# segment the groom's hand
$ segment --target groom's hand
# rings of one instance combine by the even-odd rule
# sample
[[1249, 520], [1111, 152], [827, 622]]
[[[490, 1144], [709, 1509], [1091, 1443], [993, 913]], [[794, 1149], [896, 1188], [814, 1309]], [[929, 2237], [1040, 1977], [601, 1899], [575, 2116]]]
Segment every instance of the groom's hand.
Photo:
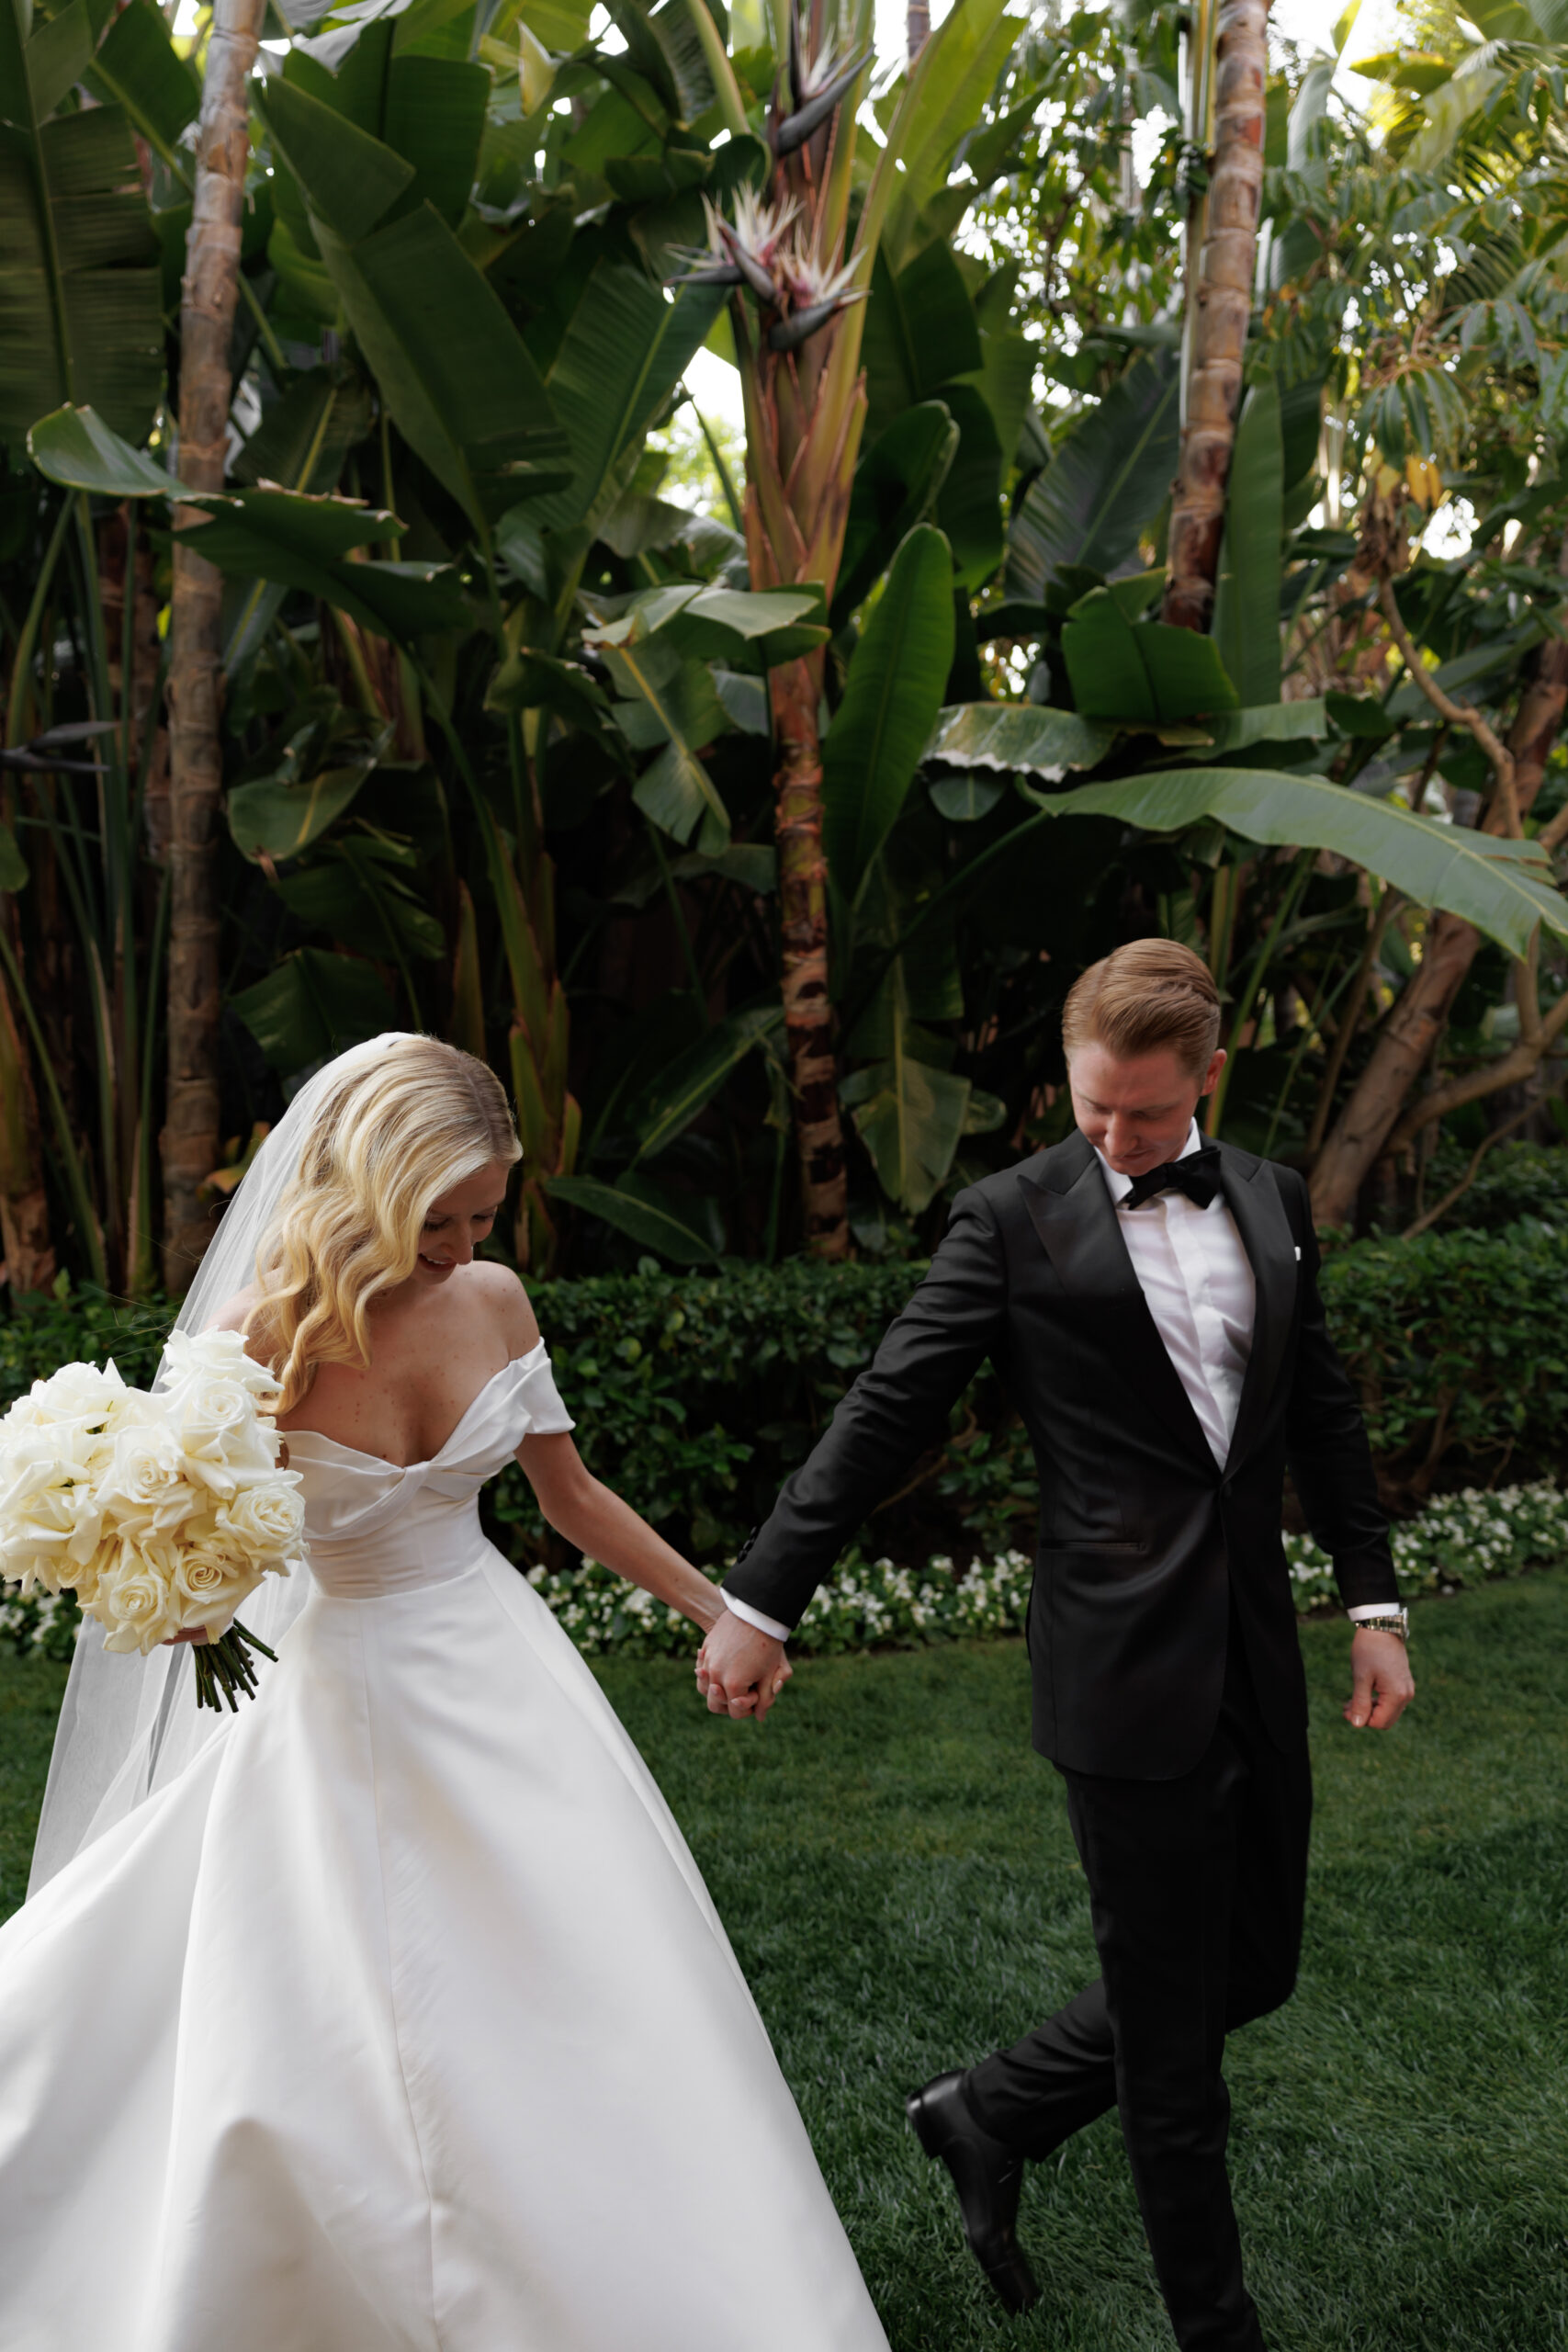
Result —
[[709, 1711], [737, 1719], [763, 1719], [793, 1671], [782, 1643], [727, 1610], [706, 1634], [696, 1662], [697, 1689], [705, 1696]]
[[1353, 1635], [1351, 1653], [1353, 1693], [1343, 1713], [1353, 1728], [1386, 1729], [1393, 1724], [1416, 1694], [1405, 1643], [1395, 1633], [1358, 1629]]

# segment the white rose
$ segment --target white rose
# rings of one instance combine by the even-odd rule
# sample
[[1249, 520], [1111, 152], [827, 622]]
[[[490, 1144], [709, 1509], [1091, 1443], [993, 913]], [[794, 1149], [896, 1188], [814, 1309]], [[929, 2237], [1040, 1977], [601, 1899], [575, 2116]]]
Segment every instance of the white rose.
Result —
[[138, 1650], [145, 1654], [182, 1629], [181, 1611], [169, 1582], [151, 1566], [142, 1563], [130, 1547], [124, 1547], [119, 1563], [101, 1575], [91, 1611], [106, 1625], [105, 1649], [117, 1654]]
[[234, 1553], [205, 1548], [179, 1553], [173, 1579], [173, 1592], [184, 1628], [199, 1624], [214, 1632], [226, 1630], [241, 1604], [260, 1580], [260, 1572]]
[[276, 1557], [297, 1553], [303, 1535], [304, 1506], [293, 1482], [299, 1474], [274, 1474], [267, 1480], [242, 1488], [230, 1502], [219, 1508], [217, 1524], [230, 1541], [249, 1556]]
[[197, 1508], [200, 1498], [187, 1477], [186, 1458], [178, 1441], [162, 1419], [120, 1429], [108, 1461], [95, 1486], [97, 1505], [124, 1532], [146, 1535], [167, 1532], [185, 1523]]

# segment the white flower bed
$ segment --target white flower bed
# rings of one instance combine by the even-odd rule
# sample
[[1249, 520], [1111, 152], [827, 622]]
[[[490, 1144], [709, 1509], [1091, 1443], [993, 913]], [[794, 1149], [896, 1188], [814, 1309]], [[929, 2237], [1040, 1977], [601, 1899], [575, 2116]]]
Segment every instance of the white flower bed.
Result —
[[[1013, 1550], [955, 1578], [951, 1559], [935, 1555], [923, 1573], [852, 1554], [811, 1602], [792, 1643], [799, 1652], [839, 1653], [877, 1645], [1018, 1634], [1021, 1629], [1032, 1575], [1031, 1555]], [[1512, 1574], [1533, 1562], [1568, 1558], [1568, 1495], [1551, 1480], [1492, 1491], [1470, 1489], [1438, 1499], [1418, 1519], [1394, 1526], [1392, 1542], [1401, 1590], [1407, 1599]], [[529, 1579], [584, 1653], [637, 1657], [694, 1654], [700, 1637], [690, 1621], [593, 1562], [571, 1575], [533, 1570]], [[37, 1647], [60, 1657], [73, 1637], [67, 1596], [37, 1595], [24, 1601], [13, 1594], [0, 1601], [0, 1637], [21, 1653]], [[1299, 1611], [1304, 1613], [1337, 1601], [1329, 1560], [1308, 1537], [1283, 1538]]]

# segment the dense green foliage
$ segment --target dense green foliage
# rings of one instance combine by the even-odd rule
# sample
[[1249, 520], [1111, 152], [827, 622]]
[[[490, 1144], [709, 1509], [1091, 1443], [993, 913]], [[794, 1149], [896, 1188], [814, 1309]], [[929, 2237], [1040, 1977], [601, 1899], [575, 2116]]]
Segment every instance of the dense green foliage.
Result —
[[[1568, 1991], [1562, 1888], [1568, 1884], [1568, 1579], [1552, 1574], [1416, 1610], [1416, 1709], [1388, 1738], [1346, 1730], [1344, 1626], [1304, 1627], [1319, 1797], [1303, 1982], [1292, 2003], [1230, 2043], [1234, 2175], [1252, 2284], [1275, 2352], [1377, 2346], [1380, 2352], [1562, 2352], [1562, 2184], [1568, 2169], [1561, 2029]], [[805, 1664], [761, 1734], [713, 1722], [697, 1706], [686, 1664], [607, 1665], [600, 1678], [675, 1807], [747, 1971], [896, 2352], [1140, 2352], [1167, 2342], [1114, 2117], [1095, 2125], [1028, 2180], [1020, 2227], [1046, 2293], [1031, 2320], [1006, 2323], [962, 2249], [951, 2190], [904, 2128], [902, 2095], [942, 2067], [972, 2061], [1070, 1995], [1095, 1968], [1084, 1889], [1055, 1774], [1028, 1750], [1028, 1669], [1021, 1643]], [[19, 1898], [62, 1673], [49, 1665], [0, 1658], [0, 1910]]]
[[[648, 1261], [638, 1272], [533, 1284], [531, 1294], [589, 1464], [698, 1560], [716, 1567], [769, 1508], [781, 1480], [806, 1453], [920, 1275], [919, 1264], [731, 1266], [716, 1272], [669, 1272]], [[1371, 1239], [1339, 1250], [1326, 1262], [1322, 1282], [1332, 1329], [1363, 1396], [1373, 1449], [1393, 1488], [1419, 1498], [1440, 1467], [1489, 1476], [1510, 1463], [1558, 1461], [1568, 1396], [1562, 1304], [1568, 1281], [1568, 1230], [1526, 1217], [1500, 1231], [1437, 1231], [1411, 1242]], [[964, 1560], [1032, 1547], [1036, 1500], [1032, 1460], [1021, 1429], [987, 1371], [954, 1407], [945, 1442], [923, 1454], [906, 1488], [861, 1533], [863, 1549], [921, 1568], [935, 1552]], [[76, 1357], [114, 1356], [126, 1378], [145, 1385], [155, 1363], [162, 1323], [152, 1308], [123, 1308], [91, 1290], [66, 1290], [34, 1311], [0, 1318], [0, 1408], [37, 1377]], [[561, 1567], [569, 1557], [543, 1527], [522, 1472], [511, 1465], [492, 1491], [500, 1539], [519, 1559]]]

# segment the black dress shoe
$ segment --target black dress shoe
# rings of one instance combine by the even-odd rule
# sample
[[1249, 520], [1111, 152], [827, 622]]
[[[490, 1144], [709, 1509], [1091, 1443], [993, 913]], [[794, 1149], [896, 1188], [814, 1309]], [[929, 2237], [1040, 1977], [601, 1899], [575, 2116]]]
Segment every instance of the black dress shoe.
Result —
[[926, 2154], [945, 2163], [955, 2184], [966, 2241], [984, 2272], [1010, 2313], [1024, 2313], [1039, 2300], [1040, 2290], [1015, 2237], [1015, 2224], [1023, 2175], [1023, 2160], [983, 2131], [975, 2120], [963, 2094], [961, 2072], [942, 2075], [906, 2099], [907, 2113]]

